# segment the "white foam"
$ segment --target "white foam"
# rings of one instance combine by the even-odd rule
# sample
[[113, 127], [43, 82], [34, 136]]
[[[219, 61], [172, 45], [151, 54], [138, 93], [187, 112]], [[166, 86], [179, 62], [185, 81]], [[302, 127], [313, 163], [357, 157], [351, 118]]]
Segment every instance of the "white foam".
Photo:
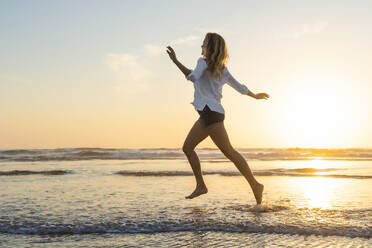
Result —
[[255, 212], [265, 212], [267, 209], [267, 207], [266, 207], [261, 204], [256, 204], [258, 205], [252, 206], [254, 207], [250, 209], [253, 210]]

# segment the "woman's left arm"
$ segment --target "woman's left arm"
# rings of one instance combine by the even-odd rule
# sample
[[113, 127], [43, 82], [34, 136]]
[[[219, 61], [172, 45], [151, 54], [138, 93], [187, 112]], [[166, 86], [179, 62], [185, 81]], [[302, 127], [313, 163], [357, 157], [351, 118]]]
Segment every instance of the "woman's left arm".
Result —
[[269, 97], [270, 96], [266, 93], [262, 93], [254, 94], [253, 92], [249, 91], [247, 95], [252, 97], [256, 99], [268, 99]]
[[180, 62], [177, 60], [175, 52], [172, 47], [168, 46], [167, 48], [168, 48], [167, 52], [170, 58], [182, 72], [185, 76], [189, 75], [191, 72], [191, 70], [186, 67]]

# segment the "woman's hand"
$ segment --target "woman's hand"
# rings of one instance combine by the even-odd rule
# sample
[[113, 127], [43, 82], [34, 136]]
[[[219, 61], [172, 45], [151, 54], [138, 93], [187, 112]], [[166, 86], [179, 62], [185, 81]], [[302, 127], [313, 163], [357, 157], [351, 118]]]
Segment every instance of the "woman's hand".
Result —
[[175, 64], [182, 72], [185, 76], [189, 75], [191, 71], [191, 70], [186, 67], [180, 62], [177, 60], [176, 55], [176, 54], [171, 46], [167, 46], [167, 51], [166, 51], [168, 54], [170, 58]]
[[270, 96], [266, 93], [260, 93], [256, 94], [256, 97], [254, 98], [259, 99], [266, 99], [266, 101], [269, 97]]
[[167, 46], [167, 51], [166, 51], [168, 54], [170, 58], [173, 62], [177, 61], [176, 54], [172, 47], [171, 46]]

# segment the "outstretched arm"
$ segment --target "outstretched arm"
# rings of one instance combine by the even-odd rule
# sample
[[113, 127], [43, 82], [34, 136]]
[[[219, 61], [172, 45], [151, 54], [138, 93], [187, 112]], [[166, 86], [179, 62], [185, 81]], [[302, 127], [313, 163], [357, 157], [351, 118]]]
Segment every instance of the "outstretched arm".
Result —
[[180, 62], [177, 60], [175, 52], [172, 47], [168, 46], [167, 48], [168, 50], [166, 51], [168, 54], [170, 58], [182, 72], [185, 76], [189, 75], [191, 72], [191, 70], [186, 67]]
[[249, 90], [246, 86], [246, 85], [239, 83], [231, 74], [227, 68], [226, 68], [228, 75], [228, 79], [227, 84], [228, 84], [242, 94], [247, 95], [253, 98], [258, 99], [268, 99], [269, 97], [269, 95], [265, 93], [260, 93], [256, 94]]

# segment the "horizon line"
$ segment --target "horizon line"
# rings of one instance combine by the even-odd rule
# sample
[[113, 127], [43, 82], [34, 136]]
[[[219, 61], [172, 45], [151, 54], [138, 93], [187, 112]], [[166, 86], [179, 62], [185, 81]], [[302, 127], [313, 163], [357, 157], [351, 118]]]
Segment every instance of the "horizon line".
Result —
[[[82, 146], [84, 147], [66, 147], [44, 148], [4, 148], [0, 148], [0, 151], [7, 150], [46, 150], [67, 149], [118, 149], [116, 150], [125, 149], [138, 150], [138, 149], [142, 150], [159, 149], [182, 149], [182, 147], [139, 147], [135, 148], [131, 147], [128, 148], [124, 147], [88, 147]], [[363, 150], [367, 150], [372, 149], [372, 147], [320, 147], [322, 148], [316, 147], [301, 147], [295, 146], [297, 147], [233, 147], [236, 149], [303, 149], [324, 150], [343, 150], [347, 149], [350, 150], [354, 149]], [[194, 149], [208, 149], [219, 150], [219, 148], [217, 147], [197, 147]]]

